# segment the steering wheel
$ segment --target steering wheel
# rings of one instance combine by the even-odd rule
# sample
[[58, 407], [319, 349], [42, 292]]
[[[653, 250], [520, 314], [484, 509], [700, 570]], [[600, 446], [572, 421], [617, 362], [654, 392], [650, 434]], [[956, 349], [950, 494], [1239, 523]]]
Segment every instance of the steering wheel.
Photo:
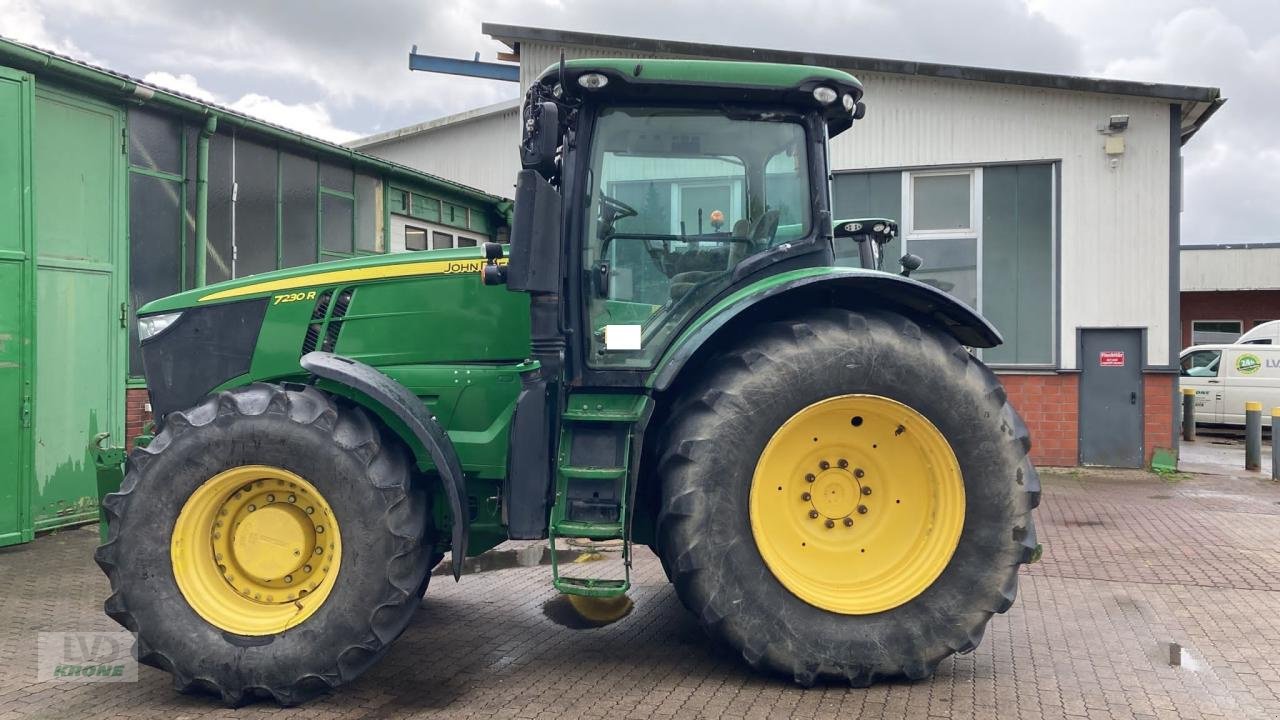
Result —
[[775, 237], [780, 223], [780, 210], [770, 209], [760, 216], [753, 225], [749, 236], [753, 247], [757, 248], [770, 247]]

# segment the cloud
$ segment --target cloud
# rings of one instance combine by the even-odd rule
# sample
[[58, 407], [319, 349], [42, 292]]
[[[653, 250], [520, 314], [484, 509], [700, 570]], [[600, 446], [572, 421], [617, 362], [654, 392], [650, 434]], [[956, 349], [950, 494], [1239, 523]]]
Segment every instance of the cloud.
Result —
[[222, 105], [247, 115], [303, 133], [338, 143], [343, 143], [360, 137], [360, 133], [336, 127], [329, 113], [321, 103], [285, 103], [267, 96], [255, 93], [249, 93], [232, 102], [226, 102], [201, 86], [192, 74], [175, 75], [159, 71], [150, 73], [143, 77], [144, 82], [185, 94], [205, 101]]
[[0, 0], [0, 36], [41, 47], [51, 51], [92, 62], [92, 55], [74, 43], [69, 37], [52, 33], [48, 30], [44, 13], [31, 0]]

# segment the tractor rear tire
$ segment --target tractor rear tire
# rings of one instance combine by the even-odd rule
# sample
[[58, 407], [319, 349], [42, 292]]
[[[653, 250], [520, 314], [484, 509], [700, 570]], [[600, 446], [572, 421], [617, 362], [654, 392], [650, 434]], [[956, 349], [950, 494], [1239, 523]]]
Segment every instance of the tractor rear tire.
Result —
[[[1037, 547], [1032, 509], [1038, 505], [1041, 485], [1028, 457], [1030, 436], [995, 375], [947, 334], [890, 312], [819, 309], [798, 318], [772, 322], [711, 358], [690, 382], [682, 384], [657, 447], [661, 493], [656, 548], [680, 598], [711, 635], [737, 652], [752, 667], [781, 674], [804, 686], [833, 679], [859, 687], [893, 678], [924, 679], [949, 655], [975, 650], [992, 615], [1008, 610], [1015, 598], [1019, 565], [1032, 561]], [[864, 586], [836, 578], [858, 578], [858, 566], [877, 554], [907, 558], [894, 568], [917, 585], [863, 596]], [[923, 478], [915, 488], [930, 488], [951, 478], [954, 487], [937, 492], [932, 511], [918, 511], [913, 521], [858, 541], [858, 531], [872, 532], [921, 498], [907, 490], [902, 467]], [[815, 468], [763, 473], [781, 437], [791, 438], [791, 453]], [[842, 404], [888, 412], [890, 418], [848, 412], [838, 416]], [[832, 545], [823, 562], [805, 566], [817, 546]], [[787, 427], [816, 416], [797, 438]], [[935, 554], [911, 555], [916, 538]], [[868, 573], [866, 586], [875, 588], [880, 576]], [[810, 567], [810, 575], [791, 573], [793, 567]], [[934, 455], [907, 451], [920, 446]]]
[[[132, 451], [121, 490], [103, 499], [110, 535], [95, 557], [110, 580], [112, 592], [104, 607], [108, 615], [137, 635], [138, 660], [169, 672], [178, 691], [214, 693], [232, 707], [262, 696], [292, 706], [356, 678], [383, 656], [420, 606], [432, 555], [432, 531], [425, 489], [415, 480], [408, 450], [361, 408], [340, 402], [310, 386], [257, 383], [210, 396], [191, 410], [171, 413], [151, 445]], [[247, 576], [276, 587], [261, 587], [264, 602], [249, 606]], [[193, 508], [200, 497], [208, 498], [201, 516]], [[256, 617], [260, 630], [240, 630]], [[199, 577], [200, 562], [215, 568]], [[295, 586], [306, 579], [318, 586], [310, 589]], [[232, 485], [209, 488], [227, 477]], [[296, 613], [276, 625], [280, 613]]]

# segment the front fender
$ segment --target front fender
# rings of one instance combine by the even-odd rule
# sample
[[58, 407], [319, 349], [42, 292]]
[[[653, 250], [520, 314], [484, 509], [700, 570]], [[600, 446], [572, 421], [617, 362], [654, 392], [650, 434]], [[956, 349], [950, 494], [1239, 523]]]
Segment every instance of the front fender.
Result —
[[748, 311], [781, 302], [793, 302], [798, 307], [846, 306], [851, 309], [878, 307], [893, 309], [916, 320], [940, 327], [963, 345], [980, 348], [994, 347], [1004, 342], [998, 330], [969, 307], [943, 291], [914, 279], [885, 272], [852, 268], [823, 267], [791, 271], [765, 278], [736, 291], [719, 302], [684, 331], [661, 361], [652, 376], [651, 385], [658, 391], [666, 390], [672, 384], [682, 368], [725, 326]]
[[452, 553], [455, 560], [452, 564], [455, 580], [460, 578], [469, 532], [469, 516], [465, 504], [466, 494], [465, 479], [457, 453], [446, 432], [420, 399], [404, 386], [373, 367], [342, 356], [317, 351], [309, 353], [300, 359], [301, 366], [311, 374], [354, 390], [379, 406], [368, 408], [381, 416], [380, 409], [389, 412], [412, 432], [413, 438], [403, 438], [411, 448], [416, 445], [425, 449], [441, 477], [452, 515]]

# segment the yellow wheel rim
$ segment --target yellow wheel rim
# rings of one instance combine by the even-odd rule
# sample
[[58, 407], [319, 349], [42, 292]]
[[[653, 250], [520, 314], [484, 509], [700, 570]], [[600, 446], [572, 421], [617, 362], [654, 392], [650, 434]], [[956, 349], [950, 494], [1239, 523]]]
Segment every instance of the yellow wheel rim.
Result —
[[303, 622], [324, 604], [338, 575], [342, 552], [341, 535], [333, 511], [315, 487], [294, 473], [277, 467], [250, 465], [221, 472], [203, 483], [188, 499], [179, 514], [172, 537], [171, 562], [177, 585], [190, 606], [207, 622], [227, 632], [249, 636], [273, 635]]
[[910, 601], [933, 583], [947, 566], [959, 541], [964, 521], [964, 484], [955, 455], [942, 433], [924, 416], [896, 400], [874, 395], [843, 395], [818, 402], [797, 412], [776, 431], [761, 454], [753, 477], [749, 501], [751, 527], [758, 550], [772, 573], [790, 592], [811, 605], [836, 613], [861, 615], [886, 611]]

